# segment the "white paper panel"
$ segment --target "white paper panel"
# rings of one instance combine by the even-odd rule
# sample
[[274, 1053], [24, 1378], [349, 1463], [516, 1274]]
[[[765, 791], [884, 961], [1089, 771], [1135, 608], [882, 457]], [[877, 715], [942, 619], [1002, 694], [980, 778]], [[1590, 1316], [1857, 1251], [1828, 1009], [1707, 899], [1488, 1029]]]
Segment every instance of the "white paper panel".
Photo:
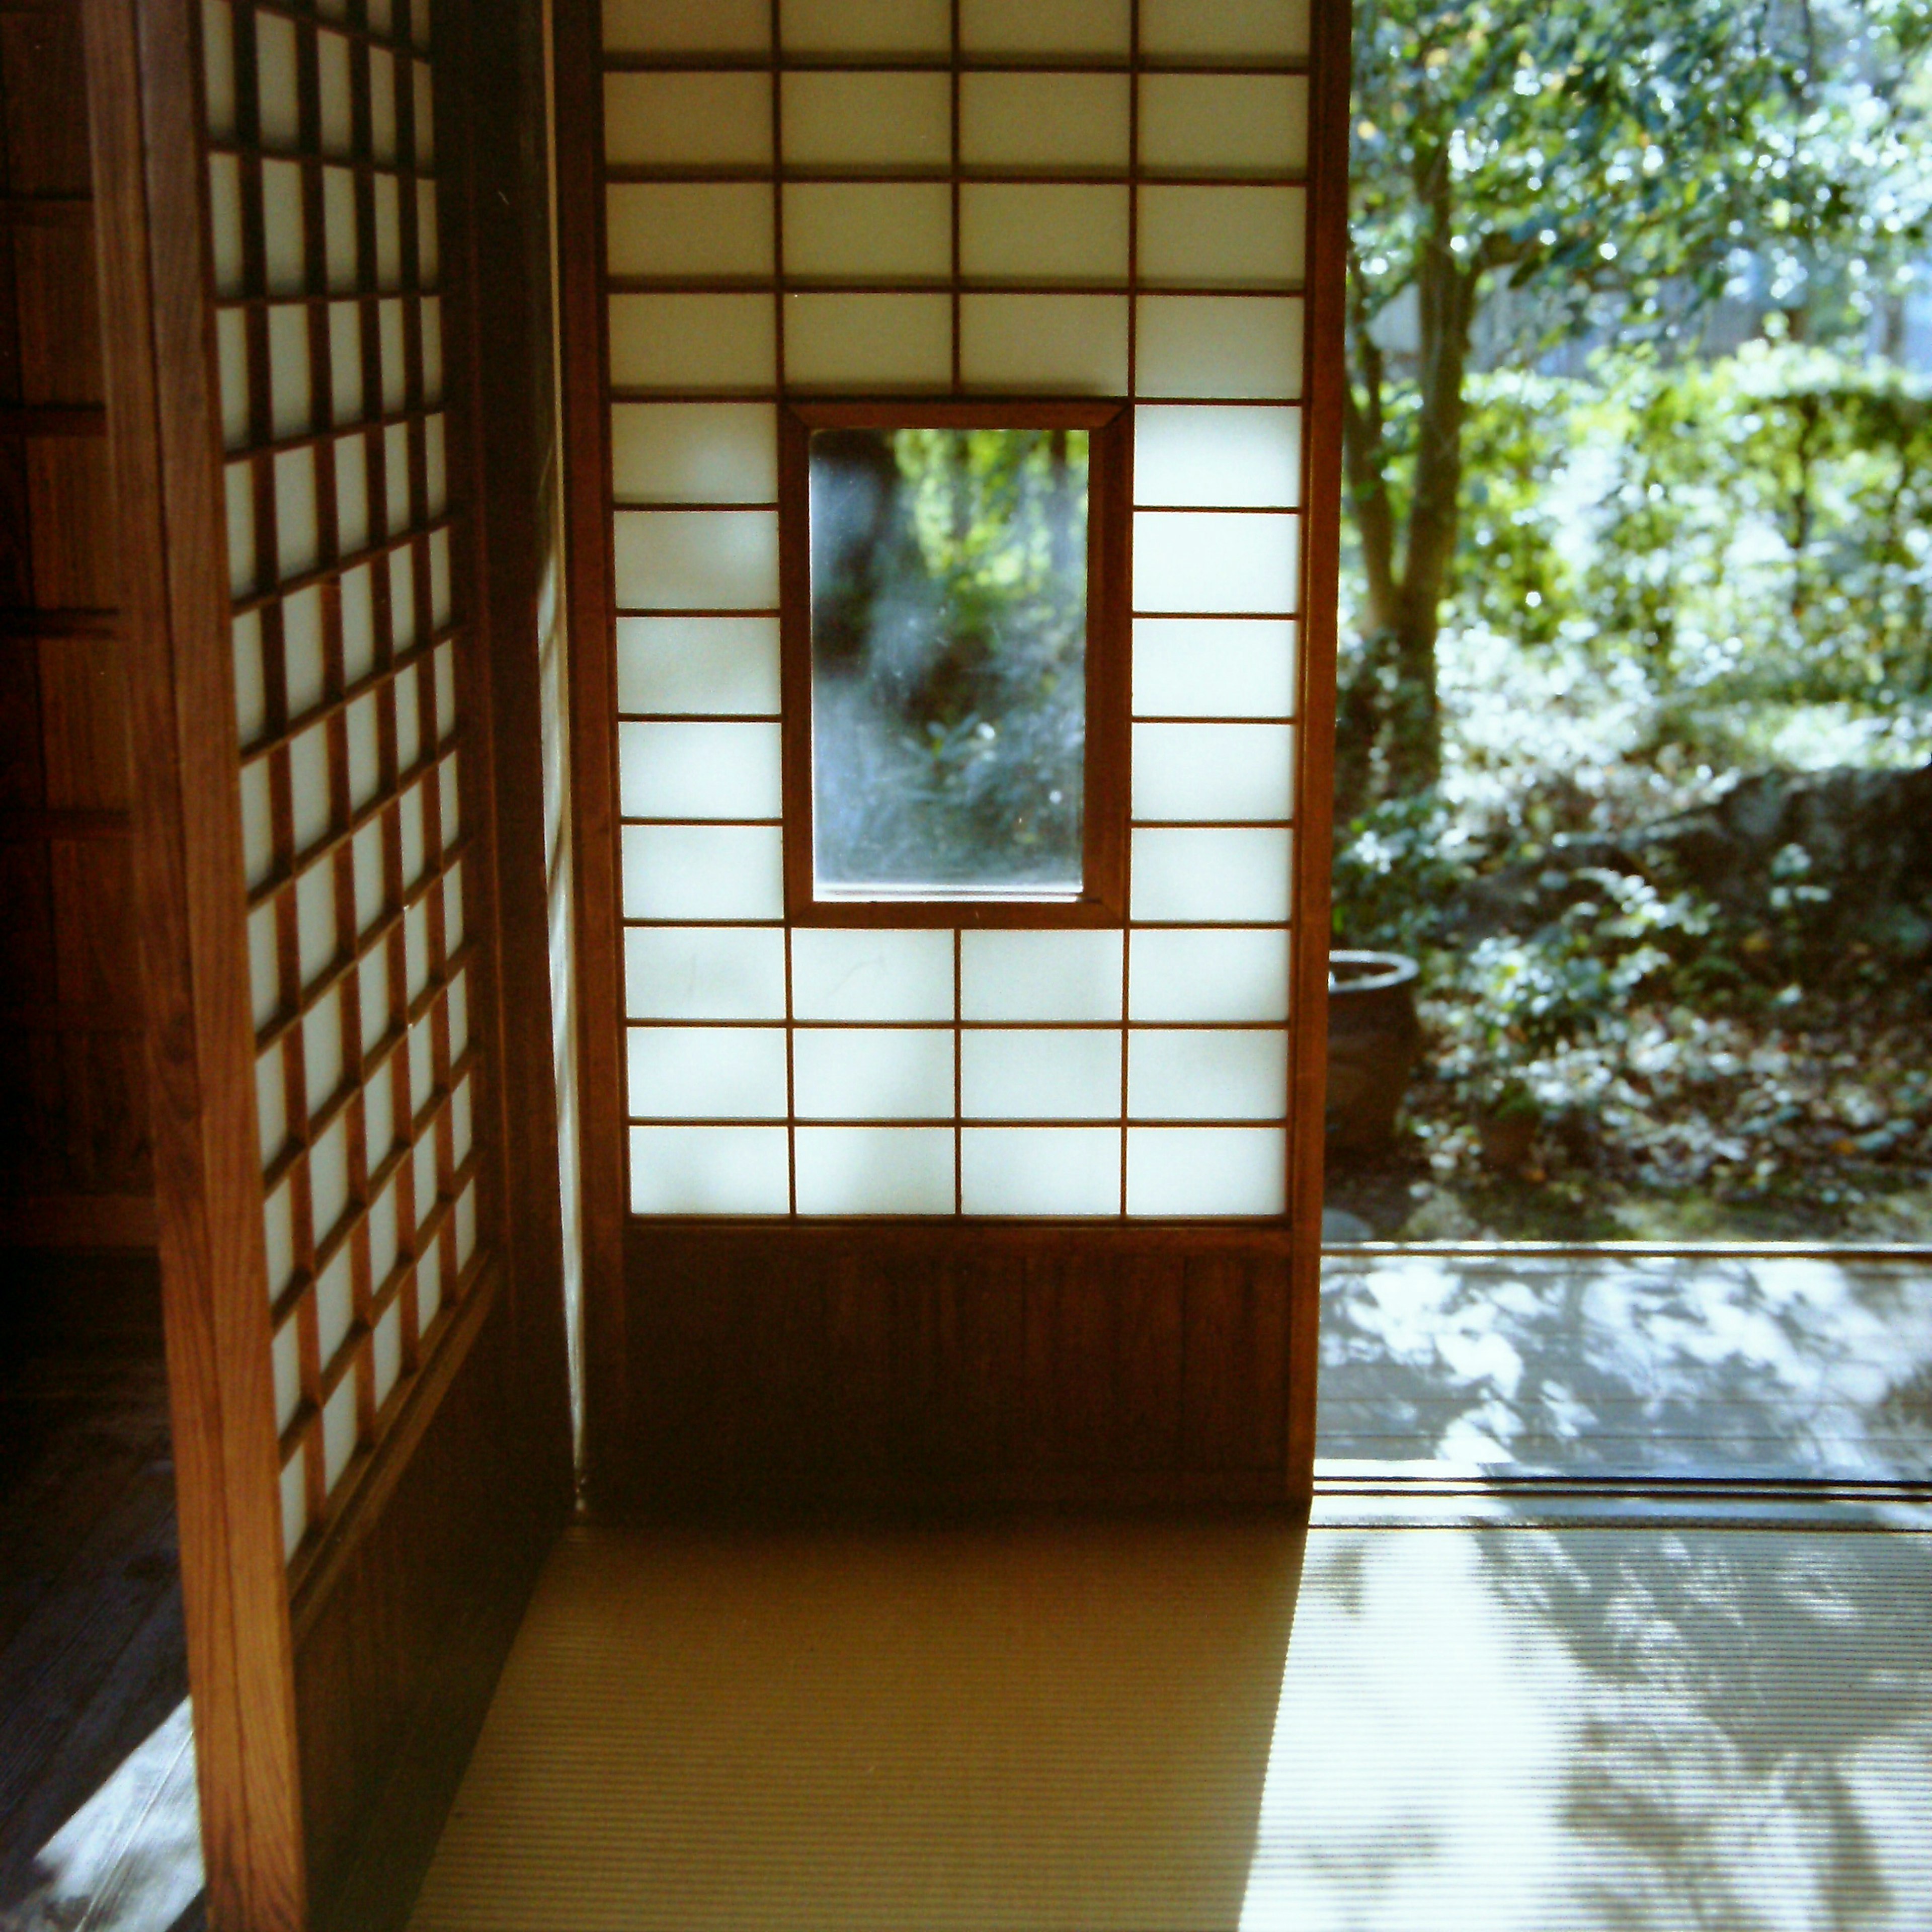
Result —
[[287, 1138], [286, 1100], [281, 1048], [278, 1046], [260, 1056], [256, 1063], [256, 1090], [259, 1157], [266, 1168], [280, 1152]]
[[1156, 716], [1288, 717], [1294, 709], [1296, 669], [1295, 626], [1291, 619], [1142, 619], [1133, 622], [1132, 704], [1136, 715]]
[[784, 910], [782, 830], [778, 826], [632, 826], [622, 827], [622, 904], [626, 918], [690, 920], [781, 919]]
[[965, 383], [976, 387], [1111, 394], [1124, 392], [1127, 380], [1128, 300], [1125, 296], [967, 294], [961, 300], [962, 375]]
[[1136, 1021], [1265, 1022], [1284, 1020], [1287, 1015], [1290, 936], [1280, 930], [1136, 930], [1131, 938], [1129, 1016]]
[[354, 176], [346, 167], [325, 167], [322, 172], [326, 288], [331, 293], [342, 295], [355, 290], [359, 274]]
[[740, 609], [775, 606], [778, 600], [778, 531], [776, 512], [655, 511], [618, 512], [614, 518], [614, 579], [617, 603], [632, 608]]
[[766, 52], [770, 47], [770, 0], [604, 0], [602, 14], [603, 46], [611, 52], [664, 52], [686, 53]]
[[[418, 1254], [415, 1266], [418, 1336], [428, 1336], [442, 1307], [442, 1262], [440, 1246], [433, 1243]], [[418, 1207], [422, 1206], [424, 1197], [418, 1194]]]
[[232, 135], [235, 126], [236, 104], [232, 10], [228, 0], [202, 0], [202, 57], [208, 131], [219, 139]]
[[264, 235], [264, 256], [268, 293], [278, 296], [297, 296], [304, 292], [306, 278], [305, 230], [302, 194], [302, 172], [296, 163], [265, 160], [260, 169]]
[[1114, 1128], [971, 1128], [962, 1132], [962, 1207], [967, 1215], [1108, 1215], [1119, 1213], [1121, 1163], [1120, 1131]]
[[968, 73], [961, 77], [961, 158], [968, 166], [1046, 172], [1125, 170], [1130, 158], [1130, 82], [1126, 76], [1108, 74]]
[[242, 871], [251, 892], [274, 871], [274, 796], [268, 788], [268, 764], [265, 758], [242, 769]]
[[1064, 1031], [1033, 1029], [1010, 1032], [969, 1030], [961, 1036], [962, 1114], [970, 1119], [1116, 1119], [1120, 1113], [1121, 1041], [1117, 1030]]
[[214, 286], [218, 295], [230, 298], [241, 293], [244, 256], [238, 160], [232, 155], [218, 154], [209, 157], [209, 226]]
[[308, 1108], [312, 1116], [320, 1111], [341, 1083], [344, 1064], [341, 1001], [338, 992], [331, 992], [314, 1006], [302, 1022], [304, 1089]]
[[612, 183], [607, 187], [607, 265], [610, 275], [692, 278], [770, 274], [774, 266], [772, 196], [770, 188], [760, 183]]
[[304, 851], [328, 832], [332, 824], [326, 728], [320, 723], [294, 738], [290, 748], [290, 772], [295, 844], [298, 852]]
[[364, 392], [359, 321], [356, 304], [345, 302], [331, 304], [328, 316], [332, 394], [332, 420], [338, 427], [345, 427], [361, 419], [364, 413]]
[[422, 364], [423, 397], [425, 404], [433, 406], [442, 400], [442, 371], [440, 322], [441, 308], [440, 297], [430, 296], [424, 298], [418, 304]]
[[[293, 1280], [295, 1269], [292, 1184], [285, 1180], [268, 1197], [264, 1204], [263, 1221], [268, 1286], [271, 1302], [279, 1300]], [[294, 1333], [292, 1328], [280, 1332]]]
[[388, 536], [400, 536], [414, 519], [411, 482], [408, 427], [398, 423], [382, 431], [386, 463], [385, 490]]
[[440, 229], [436, 185], [433, 180], [420, 180], [416, 185], [417, 218], [416, 251], [417, 256], [416, 286], [433, 286], [440, 278]]
[[232, 628], [238, 745], [250, 746], [266, 728], [266, 700], [260, 613], [250, 612], [236, 620]]
[[241, 311], [226, 308], [218, 311], [215, 319], [224, 447], [230, 454], [245, 446], [251, 440], [250, 404], [248, 382], [245, 317]]
[[446, 418], [439, 415], [428, 418], [423, 424], [426, 496], [424, 514], [430, 519], [442, 517], [448, 508]]
[[786, 1214], [789, 1204], [789, 1165], [787, 1132], [778, 1127], [634, 1127], [630, 1131], [631, 1211], [634, 1214]]
[[789, 382], [871, 390], [946, 386], [951, 372], [951, 304], [944, 294], [795, 294], [787, 296], [784, 308], [786, 372]]
[[[433, 1041], [430, 1018], [427, 1016], [410, 1028], [406, 1036], [410, 1112], [412, 1120], [421, 1121], [434, 1094]], [[424, 1204], [434, 1198], [434, 1139], [424, 1139], [417, 1148], [418, 1204], [419, 1218], [426, 1210]], [[419, 987], [411, 992], [412, 1000], [419, 996]]]
[[757, 72], [626, 73], [604, 76], [605, 158], [612, 164], [760, 166], [771, 160], [771, 107], [769, 78]]
[[369, 499], [365, 439], [362, 434], [338, 438], [334, 446], [334, 464], [338, 546], [343, 554], [353, 554], [365, 548], [370, 540]]
[[405, 545], [389, 553], [386, 560], [390, 587], [392, 644], [398, 652], [412, 647], [416, 640], [416, 612], [413, 548]]
[[339, 580], [344, 677], [350, 684], [359, 680], [373, 668], [374, 653], [372, 578], [368, 567], [364, 565], [345, 573]]
[[1284, 1211], [1286, 1202], [1286, 1135], [1280, 1128], [1130, 1128], [1127, 1133], [1128, 1213], [1137, 1216], [1274, 1215]]
[[1300, 188], [1146, 185], [1139, 193], [1140, 276], [1145, 286], [1288, 287], [1300, 283], [1305, 271], [1306, 195]]
[[252, 1023], [258, 1032], [273, 1018], [280, 1005], [278, 944], [274, 906], [264, 904], [249, 916], [248, 925]]
[[898, 1028], [871, 1032], [848, 1028], [826, 1030], [798, 1029], [794, 1035], [794, 1106], [800, 1118], [826, 1120], [945, 1119], [953, 1112], [953, 1046], [951, 1030]]
[[292, 1420], [301, 1398], [299, 1336], [297, 1325], [292, 1322], [284, 1324], [275, 1334], [272, 1346], [278, 1432], [284, 1431]]
[[440, 530], [432, 532], [428, 540], [431, 594], [430, 598], [432, 622], [439, 631], [452, 622], [454, 608], [448, 531]]
[[379, 173], [374, 180], [374, 204], [376, 272], [378, 286], [386, 292], [400, 289], [403, 280], [399, 185], [394, 176]]
[[[387, 946], [378, 946], [363, 957], [356, 970], [362, 1048], [365, 1055], [374, 1051], [388, 1031], [392, 1020]], [[372, 1152], [372, 1164], [382, 1156]], [[375, 1076], [370, 1076], [371, 1091]]]
[[299, 878], [296, 885], [296, 901], [298, 975], [302, 988], [308, 988], [329, 968], [337, 956], [340, 940], [335, 913], [332, 868], [326, 863], [312, 867]]
[[1140, 157], [1143, 169], [1157, 172], [1276, 176], [1300, 172], [1307, 166], [1308, 83], [1302, 76], [1153, 74], [1141, 78]]
[[786, 1036], [782, 1028], [630, 1028], [626, 1030], [628, 1113], [633, 1119], [784, 1120], [787, 1112]]
[[1303, 306], [1298, 298], [1262, 296], [1142, 297], [1137, 308], [1137, 391], [1143, 397], [1254, 399], [1294, 398], [1301, 394]]
[[436, 157], [433, 72], [428, 64], [420, 61], [413, 62], [413, 133], [416, 161], [420, 169], [433, 167]]
[[776, 723], [624, 722], [619, 726], [620, 808], [626, 818], [776, 819], [782, 813], [779, 727]]
[[1130, 0], [962, 0], [959, 14], [962, 49], [974, 54], [1035, 56], [1126, 56], [1131, 48]]
[[272, 431], [278, 439], [306, 434], [310, 425], [311, 400], [308, 314], [302, 305], [274, 304], [268, 309], [267, 321]]
[[788, 275], [842, 280], [946, 278], [951, 271], [951, 190], [944, 182], [888, 183], [884, 182], [789, 183], [783, 188], [785, 268]]
[[316, 513], [316, 469], [313, 449], [304, 448], [282, 453], [274, 458], [273, 470], [277, 518], [278, 565], [280, 578], [284, 580], [313, 569], [319, 561], [319, 536]]
[[787, 52], [946, 54], [951, 41], [949, 0], [782, 0], [779, 35]]
[[229, 464], [224, 472], [225, 500], [231, 595], [238, 598], [249, 594], [254, 587], [256, 576], [256, 535], [252, 472], [248, 464]]
[[1135, 411], [1134, 494], [1138, 505], [1293, 508], [1300, 500], [1301, 410], [1293, 408], [1142, 405]]
[[1292, 514], [1142, 512], [1134, 515], [1134, 604], [1136, 611], [1291, 613], [1298, 604], [1298, 518]]
[[1168, 58], [1257, 62], [1293, 59], [1306, 56], [1309, 47], [1309, 0], [1143, 0], [1141, 23], [1142, 53]]
[[777, 416], [771, 404], [617, 404], [611, 410], [613, 485], [616, 497], [644, 502], [771, 502], [777, 496]]
[[1058, 184], [968, 182], [961, 188], [961, 268], [965, 279], [984, 280], [1124, 281], [1128, 275], [1130, 194], [1124, 186]]
[[1286, 921], [1290, 914], [1292, 833], [1286, 828], [1216, 827], [1212, 829], [1137, 828], [1132, 835], [1132, 908], [1136, 920], [1162, 921]]
[[254, 14], [255, 51], [259, 106], [258, 130], [262, 146], [285, 152], [296, 146], [299, 134], [299, 103], [297, 80], [296, 27], [292, 20], [258, 10]]
[[346, 1473], [358, 1444], [356, 1378], [351, 1375], [339, 1385], [325, 1405], [322, 1419], [326, 1489], [332, 1494]]
[[771, 386], [776, 375], [776, 335], [772, 304], [768, 296], [754, 294], [615, 295], [609, 301], [610, 381], [619, 387], [700, 390]]
[[1281, 820], [1293, 817], [1294, 728], [1273, 724], [1136, 724], [1133, 729], [1132, 784], [1133, 817], [1140, 820]]
[[641, 1019], [782, 1020], [784, 1016], [784, 935], [775, 928], [631, 928], [625, 933], [626, 1010], [629, 1017]]
[[[401, 877], [405, 891], [418, 884], [423, 874], [427, 859], [424, 784], [419, 782], [410, 787], [400, 796], [398, 808]], [[426, 917], [420, 907], [412, 910], [411, 920]], [[411, 998], [420, 990], [412, 974]]]
[[794, 1010], [799, 1020], [950, 1021], [953, 1010], [952, 937], [948, 932], [824, 928], [796, 929], [791, 934]]
[[394, 688], [398, 764], [400, 770], [406, 770], [412, 768], [423, 754], [419, 692], [420, 667], [413, 666], [396, 676]]
[[918, 166], [943, 167], [948, 164], [951, 146], [950, 80], [946, 74], [937, 72], [789, 71], [782, 81], [783, 160], [790, 166], [870, 168]]
[[796, 1154], [799, 1211], [804, 1214], [950, 1214], [953, 1203], [953, 1135], [950, 1129], [910, 1128], [803, 1127], [797, 1130]]
[[384, 910], [386, 902], [381, 826], [372, 824], [356, 833], [352, 846], [354, 881], [354, 915], [357, 934], [365, 933]]
[[340, 34], [323, 32], [316, 35], [321, 146], [323, 154], [337, 157], [346, 156], [351, 152], [352, 131], [350, 44]]
[[776, 713], [779, 710], [778, 633], [776, 618], [620, 618], [616, 625], [619, 710], [629, 712]]
[[292, 1558], [301, 1544], [307, 1528], [305, 1456], [299, 1450], [280, 1474], [280, 1490], [285, 1560]]
[[285, 690], [290, 718], [298, 720], [320, 703], [324, 695], [325, 673], [322, 632], [321, 591], [313, 587], [285, 598], [281, 605]]
[[1122, 991], [1121, 935], [1113, 931], [967, 932], [962, 938], [961, 1017], [969, 1021], [1105, 1021], [1120, 1018]]
[[1222, 1032], [1190, 1029], [1172, 1031], [1131, 1030], [1129, 1036], [1129, 1113], [1135, 1119], [1278, 1120], [1286, 1115], [1287, 1103], [1287, 1035], [1281, 1030]]
[[369, 53], [369, 75], [370, 145], [374, 159], [385, 164], [393, 164], [398, 158], [397, 136], [396, 68], [394, 56], [386, 48], [372, 47]]
[[379, 1408], [386, 1401], [399, 1378], [402, 1363], [400, 1311], [392, 1305], [379, 1320], [373, 1332], [371, 1348], [374, 1399]]
[[378, 332], [380, 359], [382, 407], [386, 413], [393, 414], [404, 409], [407, 400], [404, 303], [398, 298], [381, 302], [378, 307]]
[[469, 1042], [467, 970], [458, 971], [450, 980], [445, 997], [450, 1042], [450, 1052], [452, 1060], [460, 1058]]
[[[380, 1288], [394, 1269], [400, 1252], [400, 1223], [396, 1183], [393, 1179], [371, 1204], [369, 1216], [371, 1279], [374, 1286]], [[393, 1139], [392, 1128], [386, 1122], [383, 1130], [386, 1139]]]
[[310, 1148], [308, 1161], [314, 1233], [318, 1245], [332, 1232], [349, 1203], [346, 1115], [338, 1118]]

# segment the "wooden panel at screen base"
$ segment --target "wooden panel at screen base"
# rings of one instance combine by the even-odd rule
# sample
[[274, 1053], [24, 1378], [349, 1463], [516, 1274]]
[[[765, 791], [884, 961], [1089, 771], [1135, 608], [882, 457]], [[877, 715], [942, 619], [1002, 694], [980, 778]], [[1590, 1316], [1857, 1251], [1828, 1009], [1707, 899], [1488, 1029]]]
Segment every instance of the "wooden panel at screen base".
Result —
[[625, 1318], [631, 1348], [626, 1462], [607, 1471], [602, 1505], [622, 1514], [827, 1504], [879, 1506], [991, 1503], [1277, 1502], [1288, 1498], [1290, 1240], [1282, 1228], [944, 1220], [796, 1222], [632, 1220], [627, 1230]]

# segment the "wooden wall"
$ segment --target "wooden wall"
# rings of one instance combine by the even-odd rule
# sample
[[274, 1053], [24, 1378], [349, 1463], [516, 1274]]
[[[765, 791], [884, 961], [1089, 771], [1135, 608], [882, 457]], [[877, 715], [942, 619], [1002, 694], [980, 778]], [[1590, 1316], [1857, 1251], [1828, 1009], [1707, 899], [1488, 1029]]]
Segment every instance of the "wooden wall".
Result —
[[131, 899], [126, 708], [117, 620], [117, 544], [108, 456], [80, 15], [77, 0], [10, 2], [0, 13], [0, 95], [4, 96], [0, 236], [0, 1240], [106, 1245], [152, 1241], [152, 1176]]

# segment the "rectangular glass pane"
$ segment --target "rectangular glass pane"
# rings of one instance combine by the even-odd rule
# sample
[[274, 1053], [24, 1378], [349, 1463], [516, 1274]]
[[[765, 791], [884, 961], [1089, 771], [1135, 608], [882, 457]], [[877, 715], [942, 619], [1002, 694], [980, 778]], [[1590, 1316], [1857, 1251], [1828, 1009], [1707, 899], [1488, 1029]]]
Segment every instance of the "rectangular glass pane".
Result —
[[962, 1136], [962, 1211], [970, 1215], [1109, 1215], [1120, 1211], [1120, 1136], [1118, 1128], [980, 1128], [965, 1130]]
[[833, 1120], [945, 1119], [952, 1112], [952, 1035], [950, 1030], [897, 1028], [874, 1032], [842, 1028], [823, 1030], [799, 1029], [794, 1040], [796, 1111], [800, 1118]]
[[860, 899], [905, 894], [1076, 896], [1083, 884], [1088, 436], [1078, 430], [906, 428], [814, 430], [810, 446], [814, 861], [819, 891]]
[[1117, 1118], [1120, 1111], [1121, 1049], [1119, 1033], [1112, 1030], [1059, 1031], [1034, 1028], [1014, 1031], [967, 1031], [962, 1038], [962, 1112], [968, 1118], [989, 1119], [1075, 1120]]
[[796, 1151], [798, 1206], [800, 1214], [948, 1214], [954, 1202], [953, 1136], [950, 1128], [902, 1128], [814, 1127], [797, 1130]]

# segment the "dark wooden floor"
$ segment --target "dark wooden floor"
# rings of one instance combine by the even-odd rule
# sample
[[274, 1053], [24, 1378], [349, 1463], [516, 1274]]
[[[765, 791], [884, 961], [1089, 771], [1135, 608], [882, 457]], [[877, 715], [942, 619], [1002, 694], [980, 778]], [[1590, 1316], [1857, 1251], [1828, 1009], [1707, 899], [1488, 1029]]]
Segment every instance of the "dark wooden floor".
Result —
[[182, 1903], [199, 1882], [191, 1830], [192, 1763], [180, 1711], [187, 1693], [158, 1274], [152, 1256], [0, 1254], [0, 1932], [170, 1932], [200, 1927], [200, 1904]]

